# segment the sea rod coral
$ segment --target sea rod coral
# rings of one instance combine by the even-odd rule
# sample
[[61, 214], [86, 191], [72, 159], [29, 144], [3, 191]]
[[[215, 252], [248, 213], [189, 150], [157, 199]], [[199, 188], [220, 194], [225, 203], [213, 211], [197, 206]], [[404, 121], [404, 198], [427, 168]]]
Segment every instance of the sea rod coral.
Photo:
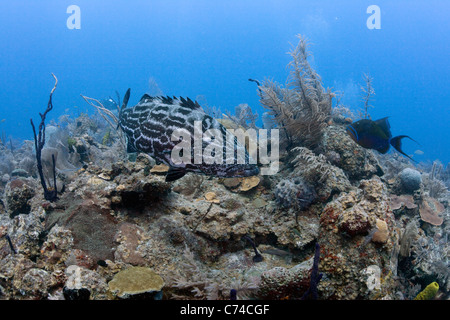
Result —
[[44, 176], [41, 158], [41, 153], [45, 143], [45, 120], [47, 113], [51, 111], [53, 107], [52, 100], [52, 96], [56, 88], [58, 81], [55, 75], [52, 74], [55, 80], [55, 85], [51, 91], [48, 103], [47, 108], [43, 114], [40, 113], [41, 121], [39, 125], [39, 129], [38, 136], [36, 134], [36, 130], [32, 119], [30, 119], [31, 125], [33, 129], [35, 144], [36, 152], [37, 166], [40, 178], [41, 184], [43, 188], [44, 192], [44, 199], [51, 201], [55, 201], [57, 197], [56, 176], [55, 164], [55, 160], [54, 155], [52, 155], [53, 165], [53, 169], [54, 187], [48, 187]]

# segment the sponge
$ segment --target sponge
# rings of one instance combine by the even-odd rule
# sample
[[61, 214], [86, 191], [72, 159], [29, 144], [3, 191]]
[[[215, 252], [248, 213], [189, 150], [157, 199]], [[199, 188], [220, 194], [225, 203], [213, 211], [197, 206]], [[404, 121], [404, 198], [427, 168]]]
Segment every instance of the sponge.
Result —
[[437, 282], [433, 282], [430, 284], [413, 299], [416, 300], [429, 300], [433, 299], [439, 289], [439, 286]]

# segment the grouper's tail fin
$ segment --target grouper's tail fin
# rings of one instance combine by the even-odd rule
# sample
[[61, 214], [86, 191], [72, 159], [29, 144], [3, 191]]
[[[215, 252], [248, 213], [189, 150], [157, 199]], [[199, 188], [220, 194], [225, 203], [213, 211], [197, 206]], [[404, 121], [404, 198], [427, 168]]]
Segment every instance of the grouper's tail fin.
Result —
[[397, 151], [410, 159], [414, 162], [418, 163], [417, 162], [405, 153], [402, 151], [401, 146], [402, 146], [401, 141], [404, 138], [408, 138], [413, 141], [417, 143], [419, 143], [407, 135], [401, 135], [399, 136], [398, 136], [391, 138], [390, 143]]
[[130, 96], [130, 89], [129, 87], [123, 99], [122, 105], [119, 112], [119, 120], [117, 126], [117, 131], [120, 125], [120, 119], [122, 111], [125, 109], [128, 103]]

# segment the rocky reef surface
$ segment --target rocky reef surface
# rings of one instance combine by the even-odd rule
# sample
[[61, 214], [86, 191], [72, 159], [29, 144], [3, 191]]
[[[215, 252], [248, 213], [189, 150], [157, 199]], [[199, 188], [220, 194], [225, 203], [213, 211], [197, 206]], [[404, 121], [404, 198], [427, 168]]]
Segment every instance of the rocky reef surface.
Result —
[[[157, 164], [145, 154], [126, 155], [114, 132], [84, 115], [69, 123], [71, 136], [57, 130], [49, 138], [48, 147], [58, 148], [58, 200], [51, 202], [45, 200], [38, 181], [30, 142], [14, 151], [2, 146], [0, 193], [0, 299], [122, 299], [137, 298], [160, 299], [229, 299], [233, 289], [239, 299], [302, 299], [311, 286], [316, 286], [317, 299], [412, 299], [431, 282], [438, 282], [439, 289], [436, 299], [449, 299], [449, 201], [444, 170], [438, 171], [440, 164], [416, 166], [393, 154], [381, 156], [354, 143], [339, 123], [330, 123], [325, 129], [319, 146], [314, 151], [305, 147], [295, 148], [282, 155], [278, 175], [243, 178], [215, 178], [190, 173], [175, 182], [164, 182], [166, 168]], [[320, 274], [319, 281], [310, 281], [315, 269]], [[318, 265], [314, 263], [315, 248], [319, 248]]]

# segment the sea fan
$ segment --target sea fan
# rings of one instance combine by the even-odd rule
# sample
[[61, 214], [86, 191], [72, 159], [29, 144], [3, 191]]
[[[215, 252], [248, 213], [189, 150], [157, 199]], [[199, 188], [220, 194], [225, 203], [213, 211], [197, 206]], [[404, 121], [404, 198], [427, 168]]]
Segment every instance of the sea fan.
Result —
[[235, 115], [233, 115], [229, 112], [226, 112], [226, 117], [230, 119], [232, 121], [238, 126], [236, 127], [241, 127], [245, 129], [252, 128], [256, 129], [256, 125], [255, 122], [258, 118], [258, 114], [253, 112], [248, 104], [239, 104], [239, 105], [235, 107]]

